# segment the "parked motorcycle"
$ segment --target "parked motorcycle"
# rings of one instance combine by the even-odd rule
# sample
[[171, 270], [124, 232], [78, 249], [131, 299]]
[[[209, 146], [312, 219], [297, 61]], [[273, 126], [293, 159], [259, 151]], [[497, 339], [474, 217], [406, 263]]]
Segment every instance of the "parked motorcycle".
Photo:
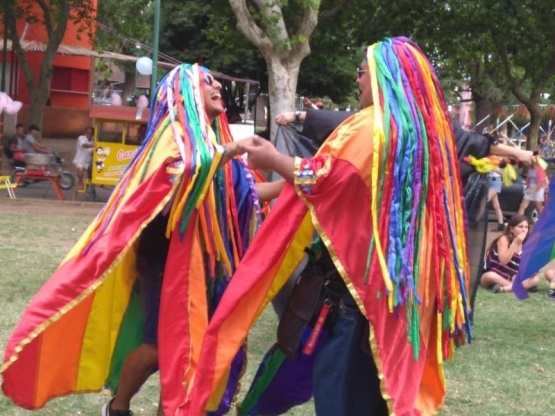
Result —
[[[15, 184], [16, 180], [16, 174], [20, 172], [26, 173], [28, 169], [34, 169], [57, 174], [57, 180], [61, 189], [66, 190], [72, 189], [75, 183], [75, 176], [70, 172], [63, 169], [63, 160], [56, 151], [53, 151], [49, 154], [44, 154], [34, 153], [25, 155], [25, 166], [14, 166], [14, 167], [10, 174], [10, 181]], [[19, 187], [24, 187], [37, 181], [25, 179], [18, 184]]]

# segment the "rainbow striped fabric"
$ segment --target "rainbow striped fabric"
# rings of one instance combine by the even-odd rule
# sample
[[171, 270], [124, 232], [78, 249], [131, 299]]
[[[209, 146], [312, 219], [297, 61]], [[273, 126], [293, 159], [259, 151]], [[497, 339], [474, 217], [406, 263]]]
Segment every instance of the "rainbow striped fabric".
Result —
[[[123, 362], [128, 353], [142, 342], [142, 312], [136, 286], [135, 256], [137, 242], [142, 230], [162, 211], [169, 217], [167, 235], [171, 239], [162, 292], [159, 331], [160, 373], [166, 414], [173, 414], [172, 408], [183, 401], [182, 380], [200, 352], [200, 344], [209, 319], [242, 256], [245, 252], [258, 222], [259, 209], [253, 178], [242, 160], [233, 160], [220, 168], [224, 144], [232, 140], [224, 114], [216, 120], [214, 129], [207, 123], [201, 91], [207, 69], [194, 65], [181, 65], [167, 75], [158, 88], [144, 143], [124, 173], [102, 211], [27, 307], [7, 344], [2, 371], [4, 393], [19, 406], [29, 409], [41, 408], [50, 399], [68, 394], [103, 390], [105, 386], [116, 392]], [[234, 373], [229, 379], [229, 393], [221, 404], [221, 414], [229, 409], [243, 363], [239, 352]]]
[[312, 159], [296, 159], [295, 184], [285, 188], [242, 261], [208, 326], [196, 372], [187, 385], [187, 398], [177, 415], [198, 415], [213, 410], [230, 364], [258, 316], [284, 284], [303, 257], [305, 247], [309, 247], [315, 231], [321, 237], [346, 285], [370, 323], [370, 342], [378, 369], [382, 392], [392, 415], [435, 414], [445, 398], [443, 360], [452, 356], [456, 345], [471, 337], [468, 293], [469, 279], [462, 192], [454, 139], [440, 85], [430, 64], [415, 44], [404, 38], [394, 38], [369, 46], [367, 56], [372, 82], [374, 105], [359, 112], [340, 125]]

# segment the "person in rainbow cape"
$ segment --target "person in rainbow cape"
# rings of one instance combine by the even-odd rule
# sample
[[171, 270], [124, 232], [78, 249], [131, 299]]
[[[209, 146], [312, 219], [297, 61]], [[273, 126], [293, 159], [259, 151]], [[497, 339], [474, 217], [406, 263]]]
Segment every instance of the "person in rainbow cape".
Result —
[[[119, 181], [106, 205], [26, 309], [7, 343], [2, 369], [4, 394], [12, 399], [16, 405], [29, 409], [41, 408], [49, 399], [74, 393], [99, 391], [106, 387], [117, 395], [103, 409], [103, 415], [130, 416], [129, 402], [140, 386], [158, 366], [160, 371], [161, 403], [165, 414], [175, 414], [175, 410], [184, 399], [182, 381], [184, 375], [194, 370], [194, 362], [199, 353], [203, 334], [234, 271], [248, 247], [260, 219], [260, 202], [279, 192], [280, 185], [257, 183], [243, 158], [233, 158], [242, 152], [240, 142], [233, 142], [224, 112], [220, 84], [205, 67], [184, 64], [172, 70], [160, 83], [154, 98], [145, 140]], [[239, 351], [230, 367], [228, 382], [222, 389], [216, 414], [224, 414], [230, 408], [245, 361], [244, 351]]]
[[[313, 259], [309, 281], [318, 281], [305, 290], [305, 299], [316, 298], [312, 322], [303, 328], [294, 350], [283, 349], [280, 341], [267, 356], [238, 412], [243, 415], [278, 414], [313, 396], [317, 415], [434, 415], [445, 400], [444, 360], [453, 357], [455, 346], [471, 338], [468, 295], [469, 276], [462, 191], [455, 143], [440, 83], [428, 59], [415, 43], [405, 37], [387, 38], [368, 47], [358, 72], [361, 110], [346, 120], [329, 136], [313, 158], [295, 158], [278, 153], [271, 143], [255, 138], [245, 147], [251, 167], [275, 171], [288, 181], [234, 275], [206, 329], [196, 370], [185, 378], [186, 398], [176, 415], [201, 415], [214, 410], [231, 364], [255, 320], [281, 288], [308, 251]], [[306, 278], [304, 271], [290, 299]]]

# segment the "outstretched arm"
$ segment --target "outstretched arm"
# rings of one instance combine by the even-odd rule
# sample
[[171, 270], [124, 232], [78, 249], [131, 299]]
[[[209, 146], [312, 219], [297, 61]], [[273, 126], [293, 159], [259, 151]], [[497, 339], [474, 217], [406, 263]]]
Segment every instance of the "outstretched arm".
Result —
[[532, 166], [537, 161], [532, 151], [530, 151], [498, 143], [496, 144], [491, 144], [490, 149], [490, 153], [494, 155], [510, 157], [517, 159], [523, 163], [528, 166]]
[[267, 202], [272, 200], [276, 198], [280, 193], [285, 183], [285, 179], [281, 179], [276, 181], [271, 182], [257, 183], [255, 185], [258, 195], [258, 197], [261, 203]]

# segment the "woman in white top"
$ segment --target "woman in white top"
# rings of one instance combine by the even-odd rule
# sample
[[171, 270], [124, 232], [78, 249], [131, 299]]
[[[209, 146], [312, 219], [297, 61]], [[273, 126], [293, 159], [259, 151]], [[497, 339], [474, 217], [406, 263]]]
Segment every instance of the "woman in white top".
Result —
[[534, 202], [538, 215], [540, 215], [543, 209], [544, 197], [545, 190], [549, 185], [549, 181], [545, 172], [541, 167], [529, 167], [527, 173], [526, 180], [526, 184], [524, 196], [517, 213], [523, 215], [530, 203], [530, 200]]

